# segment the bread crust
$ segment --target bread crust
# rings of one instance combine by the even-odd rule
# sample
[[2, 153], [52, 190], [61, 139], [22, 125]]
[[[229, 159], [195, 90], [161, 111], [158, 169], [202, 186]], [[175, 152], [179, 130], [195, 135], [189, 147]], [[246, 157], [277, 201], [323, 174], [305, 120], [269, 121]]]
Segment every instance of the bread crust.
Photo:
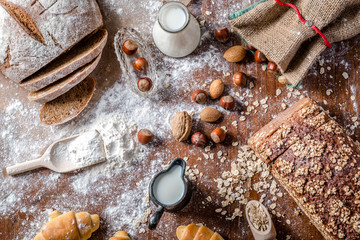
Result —
[[95, 81], [92, 77], [87, 77], [81, 82], [66, 93], [53, 100], [49, 102], [44, 104], [40, 111], [39, 117], [41, 122], [47, 125], [55, 125], [62, 124], [71, 120], [78, 116], [85, 108], [91, 99], [93, 95], [95, 88]]
[[[5, 77], [18, 83], [27, 77], [31, 75], [49, 63], [61, 54], [65, 52], [81, 40], [103, 25], [101, 13], [95, 0], [73, 1], [69, 0], [55, 1], [46, 0], [38, 1], [8, 0], [1, 0], [0, 5], [0, 36], [3, 36], [0, 40], [0, 70]], [[12, 7], [7, 7], [10, 3]]]
[[[360, 215], [360, 149], [354, 142], [345, 132], [340, 125], [330, 118], [326, 112], [321, 110], [316, 116], [325, 116], [320, 118], [328, 121], [314, 121], [315, 125], [306, 130], [306, 134], [300, 137], [295, 141], [283, 152], [270, 162], [271, 172], [275, 177], [288, 192], [317, 228], [327, 240], [349, 239], [353, 240], [360, 239], [360, 231], [359, 227]], [[254, 135], [259, 136], [256, 140], [263, 143], [267, 141], [266, 137], [271, 136], [268, 132], [278, 128], [284, 122], [290, 123], [290, 127], [296, 127], [300, 124], [304, 125], [303, 123], [288, 121], [287, 116], [307, 106], [301, 104], [305, 101], [290, 108], [285, 114], [280, 114], [278, 119], [275, 119], [271, 122], [277, 124], [277, 128], [274, 128], [274, 124], [265, 127]], [[273, 142], [266, 147], [271, 149], [272, 145], [276, 147], [277, 143]], [[252, 141], [252, 143], [258, 149], [262, 149]], [[306, 121], [306, 119], [301, 119], [302, 122]]]
[[96, 57], [93, 61], [82, 67], [71, 74], [62, 79], [61, 79], [54, 83], [38, 91], [34, 92], [30, 92], [28, 96], [28, 100], [35, 101], [42, 103], [48, 102], [56, 98], [65, 93], [84, 79], [95, 69], [99, 62], [101, 57], [101, 53], [100, 55]]
[[90, 37], [86, 38], [79, 43], [68, 51], [57, 58], [49, 64], [21, 82], [20, 86], [25, 88], [31, 91], [35, 91], [39, 90], [56, 81], [70, 74], [74, 71], [88, 63], [101, 53], [107, 41], [108, 33], [105, 29], [100, 29], [94, 34]]

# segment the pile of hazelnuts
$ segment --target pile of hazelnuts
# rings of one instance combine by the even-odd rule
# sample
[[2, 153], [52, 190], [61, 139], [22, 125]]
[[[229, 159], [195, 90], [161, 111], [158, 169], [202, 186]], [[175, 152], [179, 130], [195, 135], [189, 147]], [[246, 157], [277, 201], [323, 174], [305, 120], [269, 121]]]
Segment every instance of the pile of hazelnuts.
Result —
[[[142, 57], [138, 57], [133, 63], [133, 67], [136, 72], [140, 74], [146, 74], [146, 73], [148, 66], [148, 62], [146, 59]], [[125, 40], [122, 46], [124, 53], [130, 56], [135, 54], [136, 53], [138, 49], [138, 45], [135, 41], [131, 40]], [[138, 132], [137, 136], [140, 143], [144, 145], [147, 144], [151, 142], [153, 138], [153, 134], [150, 130], [146, 129], [142, 129]], [[153, 84], [151, 79], [147, 77], [142, 77], [138, 79], [137, 84], [138, 89], [142, 92], [146, 92], [150, 90], [151, 89]]]
[[[133, 63], [133, 67], [136, 72], [140, 74], [146, 74], [146, 73], [148, 66], [148, 62], [145, 58], [141, 57], [138, 57]], [[138, 45], [135, 41], [131, 40], [125, 40], [122, 46], [124, 53], [130, 56], [135, 54], [136, 53], [138, 49]], [[146, 92], [150, 90], [152, 88], [153, 84], [151, 79], [147, 77], [142, 77], [138, 79], [137, 84], [138, 89], [142, 92]]]
[[[278, 75], [280, 74], [277, 64], [272, 61], [272, 60], [268, 58], [261, 52], [254, 47], [248, 44], [247, 45], [247, 49], [253, 52], [254, 54], [254, 59], [257, 63], [261, 63], [262, 64], [267, 63], [267, 71], [275, 74]], [[214, 34], [216, 39], [220, 42], [224, 43], [228, 41], [231, 35], [230, 36], [230, 32], [227, 27], [222, 27], [217, 29], [216, 29]], [[283, 76], [281, 74], [278, 78], [279, 83], [283, 84], [287, 84], [289, 83], [287, 79]], [[236, 83], [234, 79], [235, 84], [241, 86], [240, 82]], [[242, 78], [240, 76], [242, 75], [237, 75], [238, 79]], [[246, 74], [242, 73], [240, 74], [244, 75]]]

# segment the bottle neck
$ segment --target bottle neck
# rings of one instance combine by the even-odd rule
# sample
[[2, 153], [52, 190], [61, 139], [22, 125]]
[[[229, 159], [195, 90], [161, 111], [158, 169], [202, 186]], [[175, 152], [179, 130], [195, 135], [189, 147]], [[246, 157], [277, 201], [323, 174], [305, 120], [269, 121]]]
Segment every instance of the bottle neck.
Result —
[[186, 28], [189, 23], [190, 19], [190, 14], [186, 6], [179, 2], [166, 2], [161, 8], [158, 15], [158, 21], [161, 28], [165, 31], [172, 33], [176, 33], [181, 31]]

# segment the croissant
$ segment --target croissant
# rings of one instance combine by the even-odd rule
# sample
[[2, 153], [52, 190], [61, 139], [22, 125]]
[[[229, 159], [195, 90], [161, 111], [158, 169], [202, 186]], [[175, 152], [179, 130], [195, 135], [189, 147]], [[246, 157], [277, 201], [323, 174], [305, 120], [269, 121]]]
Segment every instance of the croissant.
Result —
[[131, 240], [130, 237], [129, 237], [127, 232], [123, 231], [120, 231], [116, 233], [115, 236], [110, 238], [109, 240]]
[[55, 210], [49, 214], [50, 221], [41, 228], [40, 233], [35, 236], [34, 240], [86, 240], [90, 238], [92, 233], [99, 228], [100, 221], [98, 215], [90, 215], [89, 213], [85, 212], [76, 213], [71, 211], [62, 215], [59, 211]]
[[219, 234], [202, 225], [198, 224], [190, 224], [186, 226], [179, 226], [177, 229], [176, 234], [178, 239], [181, 240], [224, 240]]

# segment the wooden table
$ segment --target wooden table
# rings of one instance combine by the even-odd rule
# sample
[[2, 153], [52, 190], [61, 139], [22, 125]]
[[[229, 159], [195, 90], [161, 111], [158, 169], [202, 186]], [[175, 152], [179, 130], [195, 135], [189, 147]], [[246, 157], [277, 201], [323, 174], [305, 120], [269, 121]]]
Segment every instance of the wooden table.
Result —
[[[249, 136], [262, 127], [281, 111], [282, 98], [290, 92], [285, 86], [279, 84], [273, 75], [262, 70], [262, 66], [254, 62], [250, 54], [243, 63], [231, 64], [222, 61], [223, 71], [217, 71], [206, 66], [193, 72], [193, 79], [197, 79], [198, 83], [194, 85], [191, 81], [182, 91], [174, 93], [163, 92], [174, 97], [168, 103], [175, 104], [180, 101], [190, 104], [190, 93], [210, 79], [222, 78], [227, 84], [226, 91], [230, 92], [233, 87], [232, 74], [239, 71], [246, 71], [256, 86], [251, 91], [254, 100], [269, 97], [268, 102], [269, 108], [267, 113], [250, 114], [245, 122], [240, 122], [238, 127], [232, 126], [232, 122], [239, 119], [240, 112], [244, 110], [243, 101], [237, 111], [228, 112], [219, 126], [228, 126], [229, 144], [219, 144], [212, 150], [213, 154], [220, 150], [228, 154], [226, 162], [206, 161], [198, 162], [197, 158], [202, 156], [203, 149], [195, 147], [188, 143], [179, 143], [170, 138], [154, 147], [148, 154], [148, 159], [129, 171], [122, 172], [111, 179], [100, 180], [94, 184], [94, 191], [89, 193], [86, 197], [73, 193], [70, 186], [73, 173], [61, 175], [55, 186], [49, 186], [42, 180], [51, 172], [47, 170], [36, 171], [19, 176], [28, 179], [28, 186], [12, 185], [9, 192], [26, 191], [25, 197], [16, 203], [15, 207], [8, 209], [8, 213], [0, 217], [0, 239], [26, 239], [35, 235], [33, 223], [44, 217], [43, 210], [51, 208], [73, 209], [77, 211], [86, 210], [92, 213], [99, 213], [102, 221], [100, 229], [94, 233], [92, 239], [106, 239], [114, 234], [112, 218], [121, 218], [121, 216], [108, 216], [104, 211], [107, 206], [123, 204], [116, 198], [126, 191], [136, 190], [136, 183], [144, 177], [149, 177], [146, 170], [152, 167], [151, 163], [161, 156], [165, 159], [163, 163], [175, 157], [189, 157], [188, 165], [198, 165], [198, 169], [206, 175], [194, 183], [194, 192], [190, 204], [180, 212], [175, 214], [165, 213], [157, 229], [133, 235], [133, 239], [175, 239], [175, 229], [179, 224], [202, 223], [218, 232], [227, 239], [253, 239], [250, 230], [244, 217], [229, 221], [225, 220], [225, 216], [215, 213], [220, 201], [213, 179], [219, 177], [223, 171], [230, 170], [231, 161], [236, 160], [237, 148], [230, 145], [233, 140], [245, 145]], [[358, 116], [360, 84], [359, 72], [360, 36], [335, 44], [323, 53], [320, 59], [325, 59], [323, 66], [325, 70], [324, 74], [319, 73], [321, 67], [318, 62], [312, 68], [300, 87], [301, 94], [312, 98], [329, 111], [332, 116], [336, 117], [339, 123], [349, 131], [352, 124], [350, 117]], [[119, 27], [127, 26], [127, 21], [119, 23], [119, 19], [106, 10], [105, 0], [100, 0], [99, 4], [104, 14], [105, 26], [109, 31], [109, 40], [100, 65], [92, 75], [97, 79], [106, 79], [106, 81], [97, 81], [97, 91], [89, 107], [90, 109], [106, 90], [116, 84], [120, 74], [112, 44], [113, 37]], [[321, 235], [302, 213], [298, 217], [294, 212], [297, 204], [286, 194], [278, 203], [277, 211], [281, 212], [285, 217], [272, 216], [278, 233], [278, 239], [285, 239], [288, 234], [293, 239], [322, 239]], [[211, 34], [214, 29], [223, 25], [225, 16], [255, 1], [244, 2], [233, 0], [216, 1], [205, 0], [194, 2], [190, 7], [191, 12], [201, 20], [206, 20], [205, 25]], [[42, 106], [26, 101], [26, 91], [2, 79], [2, 87], [0, 97], [0, 110], [5, 109], [12, 100], [17, 99], [23, 102], [25, 108], [38, 110]], [[56, 128], [49, 128], [31, 121], [39, 121], [21, 116], [21, 127], [25, 136], [35, 134], [37, 139], [45, 138], [49, 144], [52, 139], [56, 139]], [[228, 47], [240, 43], [240, 39], [234, 34], [229, 42], [225, 44], [216, 43], [214, 39], [207, 40], [190, 58], [195, 58], [200, 51], [205, 51], [210, 43], [219, 48], [220, 53], [225, 51]], [[214, 125], [201, 122], [197, 120], [194, 127], [209, 136]], [[10, 146], [6, 144], [6, 138], [0, 138], [2, 158], [9, 157]], [[101, 192], [95, 188], [105, 184], [111, 191]], [[19, 152], [19, 159], [27, 157], [27, 151], [22, 148]], [[358, 127], [352, 137], [359, 141], [360, 128]], [[298, 97], [291, 97], [286, 104], [290, 105], [298, 100]], [[260, 199], [255, 192], [251, 190], [250, 199]], [[118, 229], [130, 230], [132, 226], [118, 226]], [[277, 88], [282, 90], [281, 96], [275, 97]], [[214, 200], [209, 203], [204, 199], [209, 195]], [[69, 199], [69, 201], [61, 201], [61, 207], [57, 198]], [[349, 73], [349, 79], [344, 79], [343, 72]], [[329, 88], [333, 91], [330, 95], [325, 94]], [[234, 204], [227, 210], [240, 207]], [[161, 170], [161, 164], [157, 164], [156, 169]], [[223, 72], [230, 72], [229, 76], [224, 76]], [[103, 71], [107, 66], [111, 71]], [[21, 133], [18, 128], [14, 134]], [[291, 220], [291, 224], [286, 223], [287, 219]], [[78, 201], [76, 207], [71, 204]], [[23, 206], [27, 207], [25, 211], [21, 210]], [[246, 90], [236, 89], [241, 93]], [[349, 99], [354, 94], [355, 100]], [[6, 167], [1, 162], [0, 167]], [[0, 198], [0, 204], [5, 200]], [[150, 205], [153, 211], [155, 205]], [[210, 104], [217, 104], [213, 100]], [[134, 207], [139, 203], [134, 202]], [[22, 136], [18, 136], [20, 141]]]

